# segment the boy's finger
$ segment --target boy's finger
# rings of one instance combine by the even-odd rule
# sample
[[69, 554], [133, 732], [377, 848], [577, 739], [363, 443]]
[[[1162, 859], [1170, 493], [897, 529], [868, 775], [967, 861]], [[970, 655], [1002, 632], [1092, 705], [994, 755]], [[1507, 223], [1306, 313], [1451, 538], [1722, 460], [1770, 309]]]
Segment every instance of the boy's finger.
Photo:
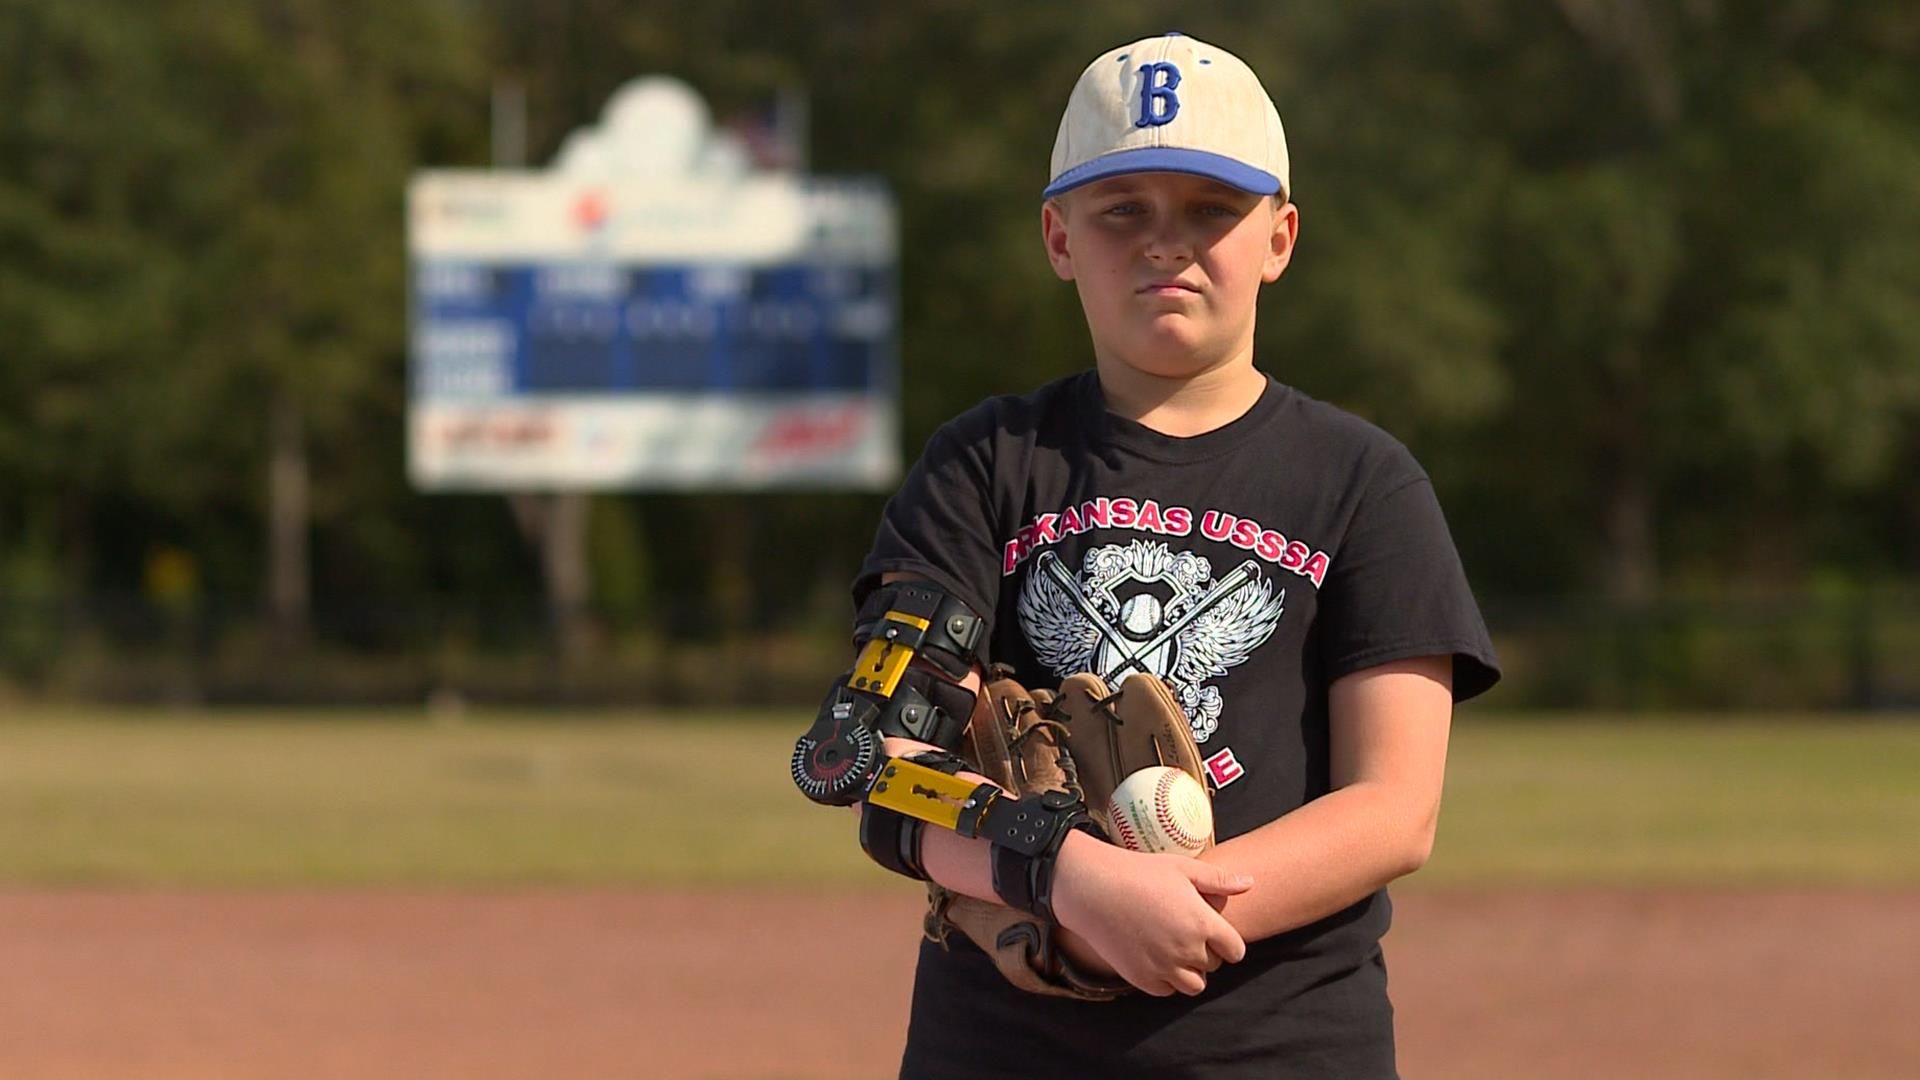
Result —
[[1151, 979], [1131, 979], [1127, 980], [1141, 991], [1151, 996], [1160, 997], [1171, 997], [1175, 992], [1174, 988], [1163, 980]]
[[1219, 956], [1228, 963], [1236, 963], [1245, 958], [1246, 948], [1244, 940], [1236, 929], [1222, 917], [1216, 917], [1214, 926], [1207, 936], [1207, 946], [1209, 951]]
[[1180, 969], [1169, 979], [1173, 988], [1184, 995], [1195, 996], [1204, 991], [1206, 986], [1205, 976], [1200, 973], [1189, 969]]
[[1203, 893], [1224, 896], [1240, 894], [1250, 890], [1254, 883], [1250, 876], [1234, 873], [1213, 865], [1195, 860], [1183, 860], [1183, 866], [1195, 887]]

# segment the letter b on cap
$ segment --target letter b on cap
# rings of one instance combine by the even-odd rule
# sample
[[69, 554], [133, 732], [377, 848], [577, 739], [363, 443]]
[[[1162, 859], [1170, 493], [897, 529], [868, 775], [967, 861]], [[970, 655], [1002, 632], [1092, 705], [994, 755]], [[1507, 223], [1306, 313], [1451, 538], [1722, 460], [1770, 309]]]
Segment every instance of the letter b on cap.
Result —
[[1157, 62], [1142, 65], [1139, 69], [1141, 80], [1140, 113], [1136, 121], [1136, 127], [1158, 126], [1170, 122], [1179, 111], [1179, 102], [1175, 91], [1182, 80], [1178, 69], [1173, 63]]

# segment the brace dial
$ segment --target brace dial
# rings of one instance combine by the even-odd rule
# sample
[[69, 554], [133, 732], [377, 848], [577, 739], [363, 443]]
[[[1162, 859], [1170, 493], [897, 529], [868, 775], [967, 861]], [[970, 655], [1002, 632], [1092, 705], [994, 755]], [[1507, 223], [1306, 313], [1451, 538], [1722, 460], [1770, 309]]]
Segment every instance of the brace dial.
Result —
[[829, 805], [850, 805], [858, 800], [876, 775], [882, 754], [879, 733], [853, 716], [853, 702], [841, 702], [833, 705], [808, 732], [796, 741], [791, 763], [792, 778], [798, 787], [810, 800]]

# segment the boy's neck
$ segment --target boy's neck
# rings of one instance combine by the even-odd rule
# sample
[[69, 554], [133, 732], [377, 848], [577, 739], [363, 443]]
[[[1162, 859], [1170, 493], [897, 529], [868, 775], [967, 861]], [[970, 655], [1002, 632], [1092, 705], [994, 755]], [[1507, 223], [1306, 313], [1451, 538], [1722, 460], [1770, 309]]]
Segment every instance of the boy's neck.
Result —
[[1096, 367], [1107, 410], [1172, 438], [1197, 436], [1226, 425], [1248, 412], [1264, 393], [1268, 377], [1253, 366], [1250, 352], [1186, 378], [1169, 378], [1145, 373], [1119, 360], [1096, 356]]

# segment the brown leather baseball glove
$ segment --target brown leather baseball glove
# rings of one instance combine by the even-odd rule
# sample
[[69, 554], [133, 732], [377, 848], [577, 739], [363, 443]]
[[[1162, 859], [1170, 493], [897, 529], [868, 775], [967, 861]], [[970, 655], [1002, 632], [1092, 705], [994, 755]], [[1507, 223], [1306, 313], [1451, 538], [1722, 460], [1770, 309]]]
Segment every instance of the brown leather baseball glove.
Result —
[[[1027, 690], [1010, 677], [1010, 669], [996, 664], [978, 699], [961, 752], [988, 778], [1017, 796], [1062, 789], [1079, 795], [1112, 838], [1104, 808], [1115, 786], [1133, 771], [1153, 765], [1169, 765], [1190, 773], [1205, 786], [1205, 775], [1186, 715], [1162, 680], [1152, 674], [1134, 673], [1115, 692], [1093, 673], [1069, 676], [1057, 691]], [[929, 908], [925, 928], [927, 937], [942, 944], [956, 928], [987, 953], [1010, 983], [1030, 992], [1095, 1001], [1111, 1000], [1132, 989], [1121, 979], [1082, 970], [1057, 946], [1058, 927], [1031, 914], [958, 894], [929, 882]]]

